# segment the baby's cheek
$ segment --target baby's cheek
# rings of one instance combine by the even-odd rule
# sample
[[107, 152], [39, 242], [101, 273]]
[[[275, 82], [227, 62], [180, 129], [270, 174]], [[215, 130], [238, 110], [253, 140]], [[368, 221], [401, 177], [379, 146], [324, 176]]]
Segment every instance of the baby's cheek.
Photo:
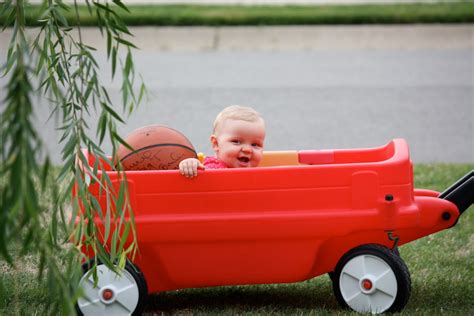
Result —
[[258, 166], [258, 165], [262, 159], [262, 155], [255, 155], [254, 157], [252, 166], [254, 167]]

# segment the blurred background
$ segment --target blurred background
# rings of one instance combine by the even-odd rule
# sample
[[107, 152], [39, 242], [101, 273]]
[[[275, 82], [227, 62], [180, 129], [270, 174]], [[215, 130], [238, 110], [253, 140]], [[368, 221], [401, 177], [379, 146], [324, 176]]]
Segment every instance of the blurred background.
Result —
[[[371, 12], [383, 12], [396, 5], [413, 1], [361, 1], [355, 0], [321, 1], [175, 1], [127, 0], [125, 4], [149, 7], [168, 2], [169, 8], [183, 3], [201, 5], [228, 5], [228, 17], [242, 4], [255, 12], [266, 6], [269, 13], [276, 6], [290, 11], [298, 3], [315, 12], [324, 12], [330, 3], [336, 17], [350, 6], [355, 20], [321, 20], [317, 23], [302, 19], [295, 22], [260, 19], [262, 26], [257, 22], [202, 22], [162, 25], [147, 23], [130, 27], [133, 43], [140, 48], [134, 52], [135, 67], [147, 86], [148, 96], [140, 107], [118, 128], [123, 137], [138, 127], [154, 124], [166, 125], [178, 129], [190, 139], [197, 151], [212, 154], [209, 139], [214, 119], [218, 112], [228, 105], [237, 104], [250, 106], [262, 113], [267, 125], [266, 150], [289, 150], [376, 147], [400, 137], [409, 141], [413, 162], [474, 162], [474, 68], [474, 26], [469, 19], [451, 22], [438, 17], [430, 22], [411, 20], [407, 22], [398, 16], [398, 20], [386, 22], [372, 18]], [[86, 43], [99, 49], [96, 57], [103, 65], [102, 76], [119, 110], [121, 106], [120, 82], [110, 82], [110, 66], [106, 65], [105, 41], [95, 28], [85, 28], [83, 36]], [[47, 122], [51, 108], [46, 100], [39, 100], [38, 125], [55, 163], [60, 163], [59, 134], [53, 127], [54, 116]], [[0, 59], [4, 60], [11, 30], [0, 33]], [[212, 11], [212, 6], [199, 9], [177, 6], [178, 12]], [[407, 16], [420, 6], [436, 6], [439, 2], [424, 1], [416, 7], [405, 9]], [[95, 127], [97, 118], [93, 113], [89, 119], [91, 129]], [[472, 2], [462, 1], [471, 9], [464, 12], [472, 15]], [[4, 77], [0, 82], [3, 91], [6, 82]], [[368, 3], [378, 3], [378, 7], [367, 6]], [[110, 151], [110, 145], [104, 144], [104, 149]], [[293, 7], [284, 6], [291, 2]]]

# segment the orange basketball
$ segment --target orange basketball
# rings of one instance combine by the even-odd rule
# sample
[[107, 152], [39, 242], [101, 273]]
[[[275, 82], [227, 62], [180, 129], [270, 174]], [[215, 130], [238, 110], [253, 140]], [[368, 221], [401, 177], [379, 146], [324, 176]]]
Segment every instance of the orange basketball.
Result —
[[126, 142], [134, 149], [132, 150], [122, 145], [118, 149], [117, 155], [123, 166], [124, 170], [169, 170], [178, 169], [179, 163], [184, 159], [197, 157], [194, 147], [191, 143], [183, 134], [176, 130], [165, 126], [155, 125], [138, 128], [126, 137]]

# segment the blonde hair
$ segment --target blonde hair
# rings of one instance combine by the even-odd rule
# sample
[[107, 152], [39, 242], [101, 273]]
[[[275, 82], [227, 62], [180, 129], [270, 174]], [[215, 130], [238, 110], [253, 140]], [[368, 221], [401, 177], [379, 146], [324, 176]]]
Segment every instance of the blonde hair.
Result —
[[228, 119], [239, 120], [250, 122], [255, 122], [259, 120], [263, 120], [263, 119], [259, 112], [250, 107], [237, 105], [233, 105], [225, 108], [217, 115], [213, 125], [213, 133], [215, 133], [219, 125], [223, 122]]

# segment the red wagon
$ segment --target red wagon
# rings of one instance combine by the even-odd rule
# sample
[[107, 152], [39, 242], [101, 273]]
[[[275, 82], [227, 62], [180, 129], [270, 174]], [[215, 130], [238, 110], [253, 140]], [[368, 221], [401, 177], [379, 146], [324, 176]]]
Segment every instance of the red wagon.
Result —
[[[104, 265], [99, 265], [99, 283], [95, 288], [91, 276], [85, 274], [81, 281], [87, 296], [79, 300], [78, 309], [85, 314], [109, 313], [114, 315], [140, 313], [147, 294], [178, 289], [230, 285], [280, 283], [303, 281], [326, 273], [330, 273], [336, 297], [341, 304], [359, 312], [377, 313], [402, 310], [408, 300], [412, 286], [408, 270], [396, 247], [455, 225], [459, 216], [474, 202], [474, 170], [442, 194], [434, 191], [413, 189], [413, 170], [407, 143], [402, 139], [396, 139], [379, 148], [337, 150], [266, 152], [259, 168], [204, 170], [196, 178], [188, 179], [180, 175], [178, 171], [127, 171], [129, 197], [135, 216], [137, 236], [140, 253], [121, 275], [117, 275]], [[105, 207], [105, 197], [100, 197], [98, 185], [91, 185], [90, 189]], [[114, 183], [119, 181], [116, 172], [110, 171], [109, 176]], [[89, 156], [89, 161], [92, 166], [95, 157]]]

